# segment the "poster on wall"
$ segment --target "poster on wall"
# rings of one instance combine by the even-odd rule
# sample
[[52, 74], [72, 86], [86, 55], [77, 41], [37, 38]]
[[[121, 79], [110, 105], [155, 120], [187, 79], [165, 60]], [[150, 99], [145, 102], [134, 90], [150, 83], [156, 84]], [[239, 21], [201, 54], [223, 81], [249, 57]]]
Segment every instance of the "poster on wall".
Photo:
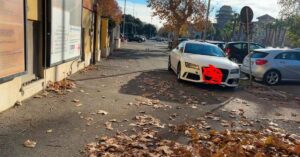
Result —
[[15, 76], [23, 73], [26, 71], [25, 60], [25, 49], [26, 51], [25, 42], [25, 23], [24, 4], [24, 0], [0, 0], [0, 58], [0, 80], [11, 76]]
[[68, 60], [81, 56], [81, 18], [82, 0], [52, 0], [51, 13], [52, 18], [51, 31], [51, 44], [50, 63], [51, 65], [61, 63]]

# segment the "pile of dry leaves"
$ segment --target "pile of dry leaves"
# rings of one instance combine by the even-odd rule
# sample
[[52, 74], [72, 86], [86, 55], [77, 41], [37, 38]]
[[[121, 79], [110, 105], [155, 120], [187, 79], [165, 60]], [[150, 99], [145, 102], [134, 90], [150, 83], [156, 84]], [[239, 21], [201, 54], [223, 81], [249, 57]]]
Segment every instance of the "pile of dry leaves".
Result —
[[213, 130], [208, 133], [199, 133], [193, 128], [187, 128], [184, 133], [190, 138], [190, 142], [187, 144], [183, 144], [173, 141], [162, 139], [158, 137], [157, 132], [150, 130], [145, 130], [135, 135], [128, 136], [122, 133], [117, 133], [117, 135], [111, 138], [106, 136], [101, 138], [98, 143], [91, 143], [86, 146], [86, 152], [89, 157], [104, 156], [147, 156], [151, 157], [168, 156], [201, 157], [223, 157], [227, 156], [230, 157], [235, 156], [244, 157], [253, 156], [257, 157], [278, 156], [286, 156], [295, 157], [300, 155], [300, 142], [298, 136], [285, 134], [277, 132], [271, 131], [267, 129], [261, 132], [248, 130], [249, 131], [232, 131], [226, 130], [220, 132]]
[[76, 84], [72, 81], [71, 80], [63, 79], [62, 81], [54, 82], [49, 81], [47, 86], [47, 90], [49, 91], [53, 91], [57, 93], [62, 93], [63, 90], [68, 90], [74, 88], [76, 88]]
[[162, 108], [170, 108], [168, 109], [173, 108], [169, 105], [162, 104], [160, 100], [156, 99], [149, 99], [144, 97], [141, 97], [134, 99], [138, 102], [134, 103], [130, 103], [127, 105], [133, 105], [140, 106], [144, 105], [147, 106], [151, 106], [155, 109]]
[[165, 124], [161, 124], [160, 120], [150, 115], [140, 115], [142, 116], [137, 116], [133, 119], [137, 121], [137, 123], [131, 123], [130, 126], [135, 126], [139, 127], [152, 126], [159, 128], [164, 128], [165, 126]]

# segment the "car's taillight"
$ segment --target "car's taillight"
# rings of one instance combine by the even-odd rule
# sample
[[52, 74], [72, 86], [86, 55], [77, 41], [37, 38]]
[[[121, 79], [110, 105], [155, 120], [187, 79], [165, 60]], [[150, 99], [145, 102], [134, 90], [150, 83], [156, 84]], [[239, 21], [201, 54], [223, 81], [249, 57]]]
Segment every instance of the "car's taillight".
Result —
[[231, 52], [230, 48], [226, 48], [226, 53], [228, 57], [230, 54], [230, 50]]
[[256, 65], [263, 65], [267, 63], [268, 61], [267, 60], [259, 59], [257, 61], [256, 59], [256, 63], [255, 61]]

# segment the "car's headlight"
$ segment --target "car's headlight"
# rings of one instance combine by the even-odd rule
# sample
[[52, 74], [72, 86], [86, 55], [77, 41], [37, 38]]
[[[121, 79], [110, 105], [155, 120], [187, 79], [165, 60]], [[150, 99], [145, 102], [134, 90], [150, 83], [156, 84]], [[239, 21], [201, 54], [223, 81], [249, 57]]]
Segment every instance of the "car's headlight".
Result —
[[240, 69], [234, 69], [230, 71], [230, 74], [238, 74], [240, 71]]
[[186, 62], [185, 61], [185, 66], [188, 68], [196, 69], [199, 70], [200, 69], [198, 65]]

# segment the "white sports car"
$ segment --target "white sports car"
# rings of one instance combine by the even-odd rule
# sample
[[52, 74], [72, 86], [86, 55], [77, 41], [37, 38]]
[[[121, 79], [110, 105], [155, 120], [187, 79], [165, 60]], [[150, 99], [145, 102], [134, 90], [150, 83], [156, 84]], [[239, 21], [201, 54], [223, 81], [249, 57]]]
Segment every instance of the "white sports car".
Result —
[[183, 80], [202, 83], [213, 84], [230, 87], [237, 87], [239, 83], [240, 75], [240, 71], [239, 66], [235, 63], [229, 60], [224, 53], [220, 48], [212, 44], [195, 41], [184, 41], [177, 46], [177, 48], [173, 49], [170, 53], [169, 57], [168, 70], [173, 70], [177, 75], [177, 80]]

